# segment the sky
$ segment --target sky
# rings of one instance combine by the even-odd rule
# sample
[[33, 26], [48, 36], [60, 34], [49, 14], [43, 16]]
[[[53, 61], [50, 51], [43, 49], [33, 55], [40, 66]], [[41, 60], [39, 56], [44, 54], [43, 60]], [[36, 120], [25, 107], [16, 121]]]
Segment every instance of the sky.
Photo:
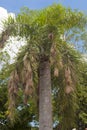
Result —
[[7, 9], [8, 12], [18, 13], [19, 12], [21, 7], [25, 6], [30, 8], [31, 9], [40, 9], [48, 6], [53, 4], [54, 3], [60, 3], [65, 6], [67, 7], [71, 7], [72, 9], [76, 9], [81, 10], [86, 12], [87, 10], [87, 0], [0, 0], [0, 7], [4, 7], [3, 8]]

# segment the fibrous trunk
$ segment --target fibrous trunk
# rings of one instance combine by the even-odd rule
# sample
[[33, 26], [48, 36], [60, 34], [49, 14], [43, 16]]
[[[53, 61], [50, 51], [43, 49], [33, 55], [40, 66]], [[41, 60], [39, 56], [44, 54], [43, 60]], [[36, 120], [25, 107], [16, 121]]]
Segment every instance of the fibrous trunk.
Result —
[[51, 77], [50, 68], [50, 64], [48, 59], [43, 60], [45, 59], [42, 60], [40, 61], [39, 74], [40, 77], [38, 78], [40, 79], [39, 84], [39, 130], [52, 130], [52, 108], [51, 93]]

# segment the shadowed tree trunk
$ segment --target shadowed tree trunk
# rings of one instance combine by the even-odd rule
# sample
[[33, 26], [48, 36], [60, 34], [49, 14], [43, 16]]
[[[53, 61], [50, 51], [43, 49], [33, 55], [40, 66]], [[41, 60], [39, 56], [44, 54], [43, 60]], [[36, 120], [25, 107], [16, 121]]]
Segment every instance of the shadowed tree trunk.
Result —
[[52, 130], [52, 108], [51, 93], [51, 76], [50, 69], [50, 65], [48, 57], [44, 57], [46, 58], [41, 58], [40, 63], [39, 74], [40, 78], [39, 85], [39, 130]]

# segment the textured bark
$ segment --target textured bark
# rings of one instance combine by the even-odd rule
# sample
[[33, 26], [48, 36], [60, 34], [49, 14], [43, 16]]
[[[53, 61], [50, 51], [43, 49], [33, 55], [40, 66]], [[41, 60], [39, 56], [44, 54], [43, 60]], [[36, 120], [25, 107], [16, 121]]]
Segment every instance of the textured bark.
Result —
[[51, 93], [51, 80], [50, 65], [49, 60], [45, 59], [45, 61], [43, 60], [41, 60], [40, 65], [40, 69], [39, 67], [40, 71], [39, 74], [40, 78], [39, 85], [39, 130], [52, 130], [52, 108]]

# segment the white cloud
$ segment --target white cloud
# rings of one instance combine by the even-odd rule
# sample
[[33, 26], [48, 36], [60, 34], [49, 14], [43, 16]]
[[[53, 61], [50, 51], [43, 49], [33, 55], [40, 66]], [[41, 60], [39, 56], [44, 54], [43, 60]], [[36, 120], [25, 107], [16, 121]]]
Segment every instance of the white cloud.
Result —
[[0, 34], [2, 32], [3, 28], [3, 21], [5, 20], [10, 16], [14, 18], [15, 18], [15, 14], [10, 12], [11, 13], [6, 12], [8, 11], [2, 7], [0, 7]]
[[15, 61], [15, 57], [16, 57], [19, 50], [22, 46], [26, 44], [25, 38], [20, 38], [19, 36], [17, 37], [10, 37], [7, 41], [6, 45], [3, 50], [3, 52], [7, 52], [9, 54], [10, 58], [10, 63], [14, 62]]
[[[14, 59], [16, 56], [20, 47], [24, 45], [26, 42], [24, 38], [15, 37], [9, 37], [9, 40], [8, 38], [7, 42], [5, 46], [1, 51], [3, 52], [7, 52], [9, 54], [10, 58], [10, 63], [14, 62]], [[0, 8], [0, 34], [3, 30], [3, 22], [1, 22], [5, 20], [10, 16], [12, 17], [15, 18], [15, 14], [11, 12], [9, 14], [7, 10], [1, 7]], [[3, 61], [2, 61], [0, 61], [0, 65], [1, 63], [2, 62], [2, 66], [3, 65]], [[1, 69], [3, 67], [1, 66], [0, 66]], [[17, 39], [19, 38], [19, 40]]]
[[8, 14], [7, 10], [2, 7], [0, 7], [0, 13], [1, 11], [0, 16], [0, 21], [2, 17], [3, 18], [4, 18], [8, 16]]

